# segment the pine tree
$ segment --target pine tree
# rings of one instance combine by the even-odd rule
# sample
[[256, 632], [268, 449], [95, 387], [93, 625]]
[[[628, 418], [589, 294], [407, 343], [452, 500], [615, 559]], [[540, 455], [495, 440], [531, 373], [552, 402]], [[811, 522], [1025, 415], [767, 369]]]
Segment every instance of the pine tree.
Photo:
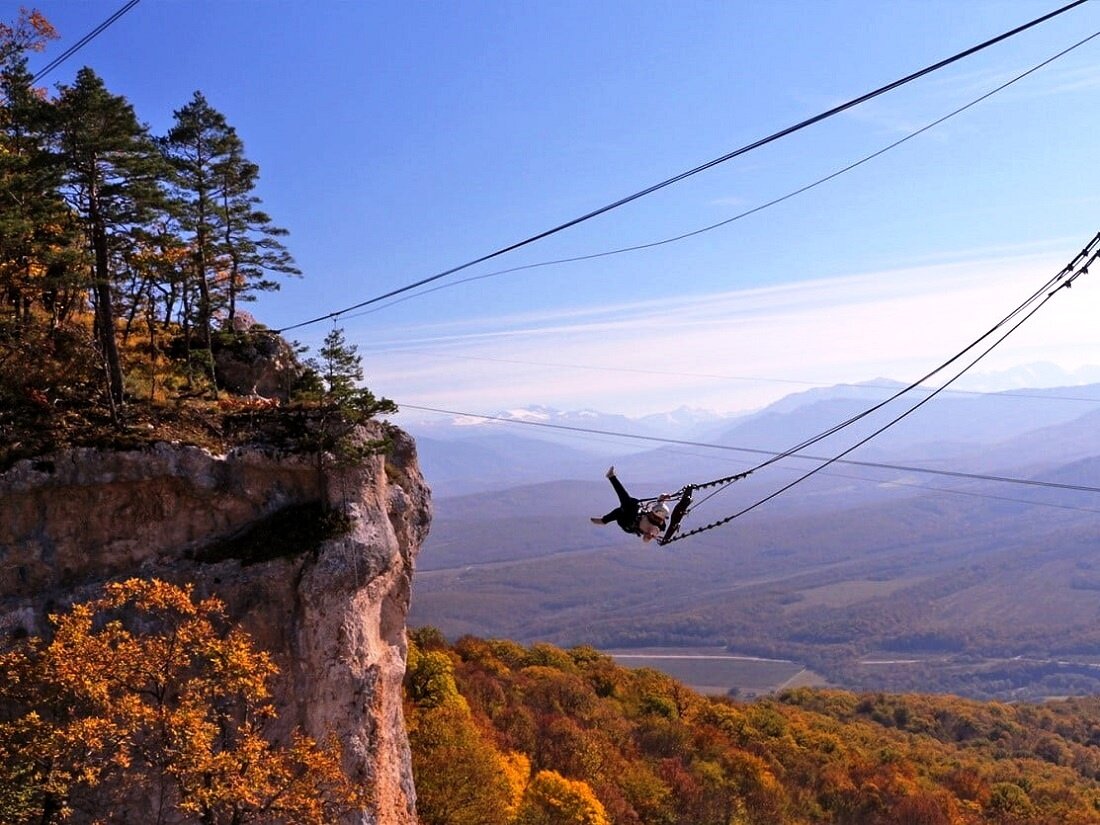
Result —
[[319, 353], [321, 360], [321, 372], [327, 388], [326, 399], [338, 405], [343, 405], [350, 401], [357, 391], [356, 384], [363, 379], [363, 372], [356, 346], [347, 342], [342, 328], [335, 328], [327, 334]]
[[[237, 138], [223, 115], [211, 107], [201, 92], [196, 91], [188, 104], [174, 113], [175, 123], [164, 142], [168, 159], [176, 171], [174, 199], [182, 228], [191, 247], [192, 276], [184, 285], [184, 290], [197, 289], [198, 295], [196, 321], [200, 338], [207, 352], [211, 382], [216, 386], [212, 356], [212, 326], [216, 303], [211, 286], [221, 265], [217, 245], [221, 230], [218, 206], [223, 196], [219, 184], [218, 165], [224, 162]], [[186, 311], [183, 318], [185, 339], [190, 354], [191, 319]], [[185, 295], [184, 306], [190, 306], [189, 296]]]
[[321, 406], [325, 413], [322, 429], [330, 443], [325, 448], [330, 449], [345, 439], [357, 425], [370, 419], [377, 415], [397, 412], [397, 405], [389, 399], [376, 397], [368, 388], [357, 386], [364, 376], [356, 345], [347, 343], [342, 328], [334, 328], [326, 337], [319, 352], [321, 359], [320, 365], [311, 363], [312, 367], [318, 371], [326, 388], [321, 395]]
[[357, 346], [347, 343], [342, 329], [334, 328], [326, 337], [319, 352], [320, 363], [311, 359], [308, 364], [317, 385], [300, 394], [299, 399], [317, 402], [317, 416], [315, 422], [314, 443], [323, 484], [327, 483], [324, 470], [330, 460], [340, 465], [360, 462], [366, 456], [384, 449], [387, 444], [386, 439], [363, 441], [357, 432], [358, 426], [377, 415], [396, 412], [398, 408], [390, 399], [376, 397], [368, 388], [356, 386], [363, 377], [361, 358], [357, 353]]
[[49, 104], [31, 88], [31, 78], [23, 58], [14, 61], [0, 73], [0, 95], [4, 104], [0, 108], [0, 294], [18, 323], [29, 323], [35, 298], [39, 297], [50, 303], [56, 317], [58, 305], [56, 284], [47, 284], [48, 275], [56, 281], [72, 251], [72, 238], [67, 236], [69, 220], [66, 208], [58, 193], [60, 170], [47, 151]]
[[243, 145], [238, 141], [218, 170], [222, 183], [222, 219], [224, 228], [223, 247], [230, 263], [227, 279], [227, 319], [231, 324], [236, 314], [238, 301], [254, 300], [253, 292], [278, 290], [279, 283], [266, 277], [267, 273], [278, 273], [286, 275], [300, 275], [292, 257], [279, 239], [288, 235], [287, 231], [274, 225], [270, 217], [258, 208], [261, 200], [253, 194], [259, 175], [259, 167], [243, 157]]
[[[184, 233], [192, 247], [193, 286], [198, 292], [196, 323], [205, 348], [211, 350], [213, 319], [221, 311], [231, 325], [238, 300], [247, 300], [250, 291], [277, 289], [277, 283], [263, 278], [266, 271], [300, 274], [278, 238], [287, 232], [272, 225], [270, 218], [255, 207], [260, 202], [252, 193], [260, 170], [245, 158], [243, 143], [223, 115], [212, 107], [198, 90], [189, 103], [175, 113], [175, 124], [164, 141], [165, 152], [177, 173], [174, 192]], [[185, 318], [185, 335], [190, 320]]]
[[57, 117], [55, 136], [58, 154], [64, 169], [62, 193], [79, 218], [92, 256], [90, 284], [95, 307], [96, 338], [103, 358], [113, 412], [125, 400], [122, 367], [116, 339], [114, 297], [111, 291], [123, 267], [122, 260], [127, 249], [134, 246], [144, 227], [165, 203], [160, 183], [169, 174], [167, 168], [146, 127], [138, 121], [128, 100], [108, 92], [102, 80], [87, 66], [79, 71], [72, 86], [62, 86], [56, 107]]

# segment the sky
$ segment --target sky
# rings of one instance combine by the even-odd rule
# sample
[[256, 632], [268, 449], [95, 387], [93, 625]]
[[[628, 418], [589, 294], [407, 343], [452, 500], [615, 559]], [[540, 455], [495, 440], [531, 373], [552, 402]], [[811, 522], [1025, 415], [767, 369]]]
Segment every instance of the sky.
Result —
[[[974, 339], [1061, 268], [1100, 228], [1100, 203], [1094, 145], [1100, 100], [1100, 36], [973, 107], [833, 180], [719, 228], [655, 248], [554, 265], [532, 265], [658, 241], [715, 224], [793, 192], [882, 149], [1100, 31], [1100, 3], [1090, 2], [1038, 27], [847, 112], [541, 241], [335, 321], [363, 355], [367, 386], [397, 402], [483, 413], [530, 405], [640, 415], [688, 406], [728, 412], [757, 408], [802, 386], [918, 377]], [[88, 64], [160, 135], [197, 89], [234, 125], [261, 171], [258, 193], [304, 274], [249, 308], [260, 321], [277, 329], [374, 298], [542, 232], [870, 91], [1063, 5], [1057, 0], [793, 0], [358, 2], [329, 0], [144, 0], [41, 82], [52, 87]], [[1099, 283], [1085, 275], [975, 368], [990, 389], [1000, 375], [1043, 361], [1069, 373], [1100, 364]], [[123, 0], [43, 0], [37, 5], [62, 36], [29, 65], [34, 72], [118, 9]], [[287, 334], [315, 350], [335, 323], [328, 320]]]

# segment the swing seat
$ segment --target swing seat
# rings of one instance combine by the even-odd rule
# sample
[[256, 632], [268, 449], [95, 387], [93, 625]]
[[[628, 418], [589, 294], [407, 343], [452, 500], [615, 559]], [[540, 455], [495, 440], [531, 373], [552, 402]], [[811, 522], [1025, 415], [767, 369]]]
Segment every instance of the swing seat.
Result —
[[670, 541], [678, 529], [683, 518], [686, 514], [691, 504], [694, 487], [689, 484], [684, 490], [679, 500], [673, 510], [668, 525], [664, 534], [659, 540], [658, 544], [663, 545]]

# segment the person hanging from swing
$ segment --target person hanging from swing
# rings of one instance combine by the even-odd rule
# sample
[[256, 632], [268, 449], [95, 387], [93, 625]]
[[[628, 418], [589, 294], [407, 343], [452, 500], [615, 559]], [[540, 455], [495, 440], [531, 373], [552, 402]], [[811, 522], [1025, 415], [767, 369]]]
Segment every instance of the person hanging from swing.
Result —
[[606, 476], [611, 483], [619, 499], [619, 506], [604, 516], [590, 518], [593, 524], [604, 525], [614, 522], [625, 532], [640, 536], [646, 543], [663, 535], [669, 516], [669, 511], [664, 502], [670, 497], [662, 495], [652, 506], [644, 508], [639, 500], [629, 495], [617, 477], [613, 466], [608, 469]]

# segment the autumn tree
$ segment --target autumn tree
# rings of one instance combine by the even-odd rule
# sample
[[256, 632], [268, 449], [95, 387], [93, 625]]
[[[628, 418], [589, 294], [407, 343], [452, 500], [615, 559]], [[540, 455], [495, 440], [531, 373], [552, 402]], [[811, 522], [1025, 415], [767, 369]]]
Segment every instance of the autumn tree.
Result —
[[[476, 753], [475, 766], [490, 762], [494, 753], [521, 751], [535, 767], [510, 825], [545, 825], [602, 820], [619, 825], [781, 825], [812, 822], [845, 825], [1081, 825], [1096, 822], [1100, 801], [1096, 749], [1100, 698], [1041, 704], [980, 704], [950, 696], [895, 696], [800, 688], [748, 703], [700, 696], [653, 670], [626, 670], [590, 647], [565, 651], [542, 643], [526, 648], [513, 642], [462, 637], [452, 648], [431, 628], [413, 634], [434, 654], [429, 667], [413, 656], [418, 679], [411, 687], [426, 697], [457, 694], [470, 710], [448, 731], [433, 731], [433, 740], [468, 749], [450, 752], [456, 765]], [[462, 776], [439, 759], [429, 778], [433, 799], [444, 799]], [[425, 737], [412, 738], [414, 765]], [[420, 705], [414, 703], [411, 724], [421, 724]], [[451, 716], [438, 716], [439, 724], [451, 724]]]
[[27, 52], [42, 52], [47, 42], [57, 38], [56, 30], [38, 10], [21, 8], [16, 19], [9, 23], [0, 22], [0, 67], [6, 68], [22, 59]]
[[0, 685], [0, 822], [56, 824], [75, 811], [96, 821], [109, 811], [127, 821], [245, 825], [249, 823], [331, 823], [337, 816], [365, 804], [364, 795], [350, 785], [341, 770], [339, 745], [333, 742], [321, 746], [299, 733], [278, 746], [264, 737], [265, 722], [274, 716], [269, 686], [277, 671], [269, 655], [256, 649], [248, 635], [226, 623], [223, 604], [213, 598], [196, 601], [191, 588], [135, 579], [107, 586], [105, 595], [51, 618], [54, 630], [50, 640], [32, 638], [0, 653], [0, 667], [7, 677]]
[[515, 825], [611, 825], [603, 806], [585, 782], [566, 778], [553, 770], [542, 770], [532, 779], [525, 793], [515, 820]]
[[510, 825], [526, 781], [530, 766], [525, 757], [514, 755], [510, 758], [501, 753], [476, 725], [466, 702], [457, 691], [450, 654], [437, 650], [421, 651], [413, 640], [409, 646], [406, 674], [406, 718], [412, 750], [419, 818], [424, 825]]
[[40, 296], [47, 292], [44, 275], [62, 262], [71, 239], [66, 232], [67, 213], [57, 191], [60, 179], [58, 166], [47, 151], [50, 106], [41, 91], [33, 88], [33, 79], [26, 67], [26, 52], [40, 50], [47, 40], [57, 35], [39, 13], [24, 10], [17, 22], [11, 25], [0, 24], [0, 306], [9, 307], [17, 322], [28, 323], [36, 291]]
[[146, 127], [138, 121], [131, 105], [123, 97], [111, 94], [94, 71], [86, 67], [79, 71], [72, 86], [62, 86], [56, 109], [55, 142], [63, 172], [62, 191], [68, 203], [79, 218], [92, 259], [89, 282], [94, 303], [96, 337], [104, 363], [109, 396], [113, 410], [124, 402], [123, 370], [116, 338], [116, 318], [113, 289], [121, 278], [126, 254], [133, 249], [136, 238], [165, 203], [161, 182], [168, 170]]

